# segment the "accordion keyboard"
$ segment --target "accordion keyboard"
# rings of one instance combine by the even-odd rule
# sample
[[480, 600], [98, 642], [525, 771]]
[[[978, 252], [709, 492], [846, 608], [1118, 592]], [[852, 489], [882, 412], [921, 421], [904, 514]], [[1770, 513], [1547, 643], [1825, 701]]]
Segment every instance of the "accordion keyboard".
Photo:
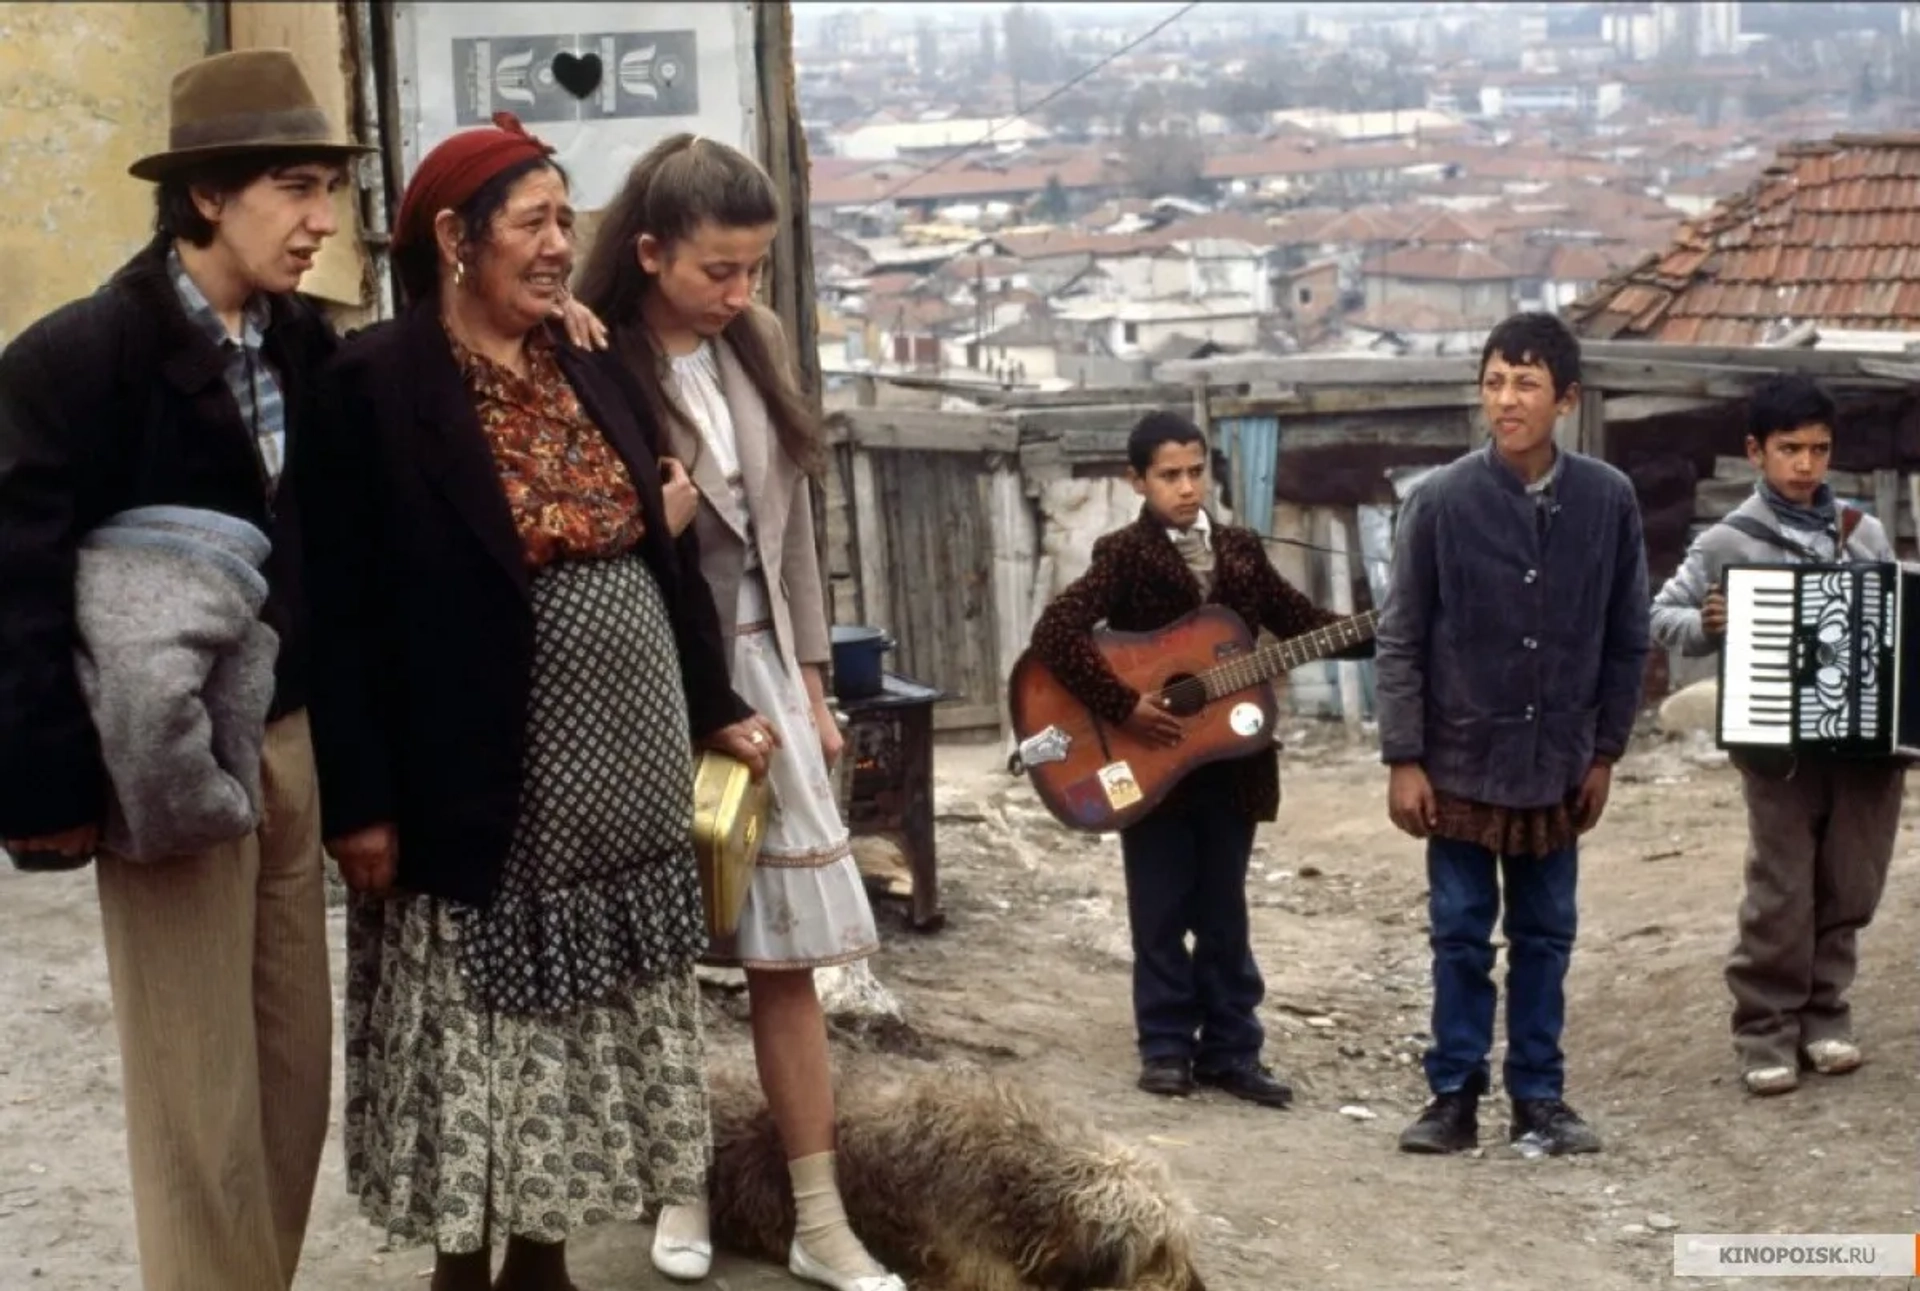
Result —
[[1796, 576], [1792, 567], [1729, 570], [1725, 586], [1729, 628], [1725, 642], [1720, 703], [1720, 736], [1725, 744], [1790, 747], [1794, 743], [1793, 652], [1796, 629]]

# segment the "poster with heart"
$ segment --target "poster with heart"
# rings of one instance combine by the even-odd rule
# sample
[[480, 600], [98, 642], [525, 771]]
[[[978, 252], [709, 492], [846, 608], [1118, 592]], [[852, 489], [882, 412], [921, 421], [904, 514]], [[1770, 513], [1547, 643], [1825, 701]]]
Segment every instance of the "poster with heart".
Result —
[[511, 38], [456, 38], [453, 42], [454, 79], [459, 92], [455, 105], [455, 121], [462, 127], [488, 124], [496, 111], [510, 111], [528, 126], [581, 119], [581, 98], [560, 79], [563, 69], [568, 79], [580, 83], [576, 40], [567, 36], [539, 36]]
[[604, 208], [639, 157], [661, 137], [687, 130], [755, 151], [757, 144], [752, 4], [735, 2], [691, 4], [556, 2], [534, 6], [479, 2], [397, 3], [394, 10], [395, 57], [402, 127], [398, 137], [406, 176], [432, 147], [456, 131], [486, 125], [496, 111], [509, 111], [552, 146], [571, 179], [575, 203], [585, 212]]
[[606, 33], [585, 37], [581, 43], [599, 76], [598, 91], [582, 102], [589, 112], [612, 118], [683, 117], [699, 114], [699, 64], [696, 33], [688, 29], [679, 31]]

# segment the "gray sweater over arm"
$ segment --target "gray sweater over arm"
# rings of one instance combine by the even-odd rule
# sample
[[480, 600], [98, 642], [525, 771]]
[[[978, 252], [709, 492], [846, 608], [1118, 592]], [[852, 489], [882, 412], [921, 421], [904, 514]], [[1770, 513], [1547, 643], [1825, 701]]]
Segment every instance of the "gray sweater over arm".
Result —
[[268, 555], [269, 541], [254, 525], [224, 514], [180, 507], [151, 507], [120, 513], [86, 536], [79, 551], [76, 615], [82, 646], [75, 664], [112, 786], [103, 844], [118, 855], [146, 862], [194, 852], [243, 836], [258, 826], [261, 808], [261, 760], [266, 720], [274, 692], [279, 637], [259, 618], [268, 587], [259, 569]]

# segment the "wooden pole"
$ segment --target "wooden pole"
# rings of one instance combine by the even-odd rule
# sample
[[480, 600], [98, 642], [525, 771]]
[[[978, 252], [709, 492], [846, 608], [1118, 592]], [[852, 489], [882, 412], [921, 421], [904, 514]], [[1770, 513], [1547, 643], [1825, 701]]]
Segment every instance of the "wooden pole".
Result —
[[1608, 451], [1605, 401], [1603, 393], [1597, 389], [1583, 390], [1578, 409], [1578, 437], [1579, 451], [1598, 460], [1606, 461]]
[[1033, 626], [1027, 617], [1032, 603], [1038, 540], [1031, 506], [1026, 497], [1016, 458], [998, 457], [989, 459], [993, 464], [988, 490], [996, 653], [995, 670], [998, 688], [1000, 728], [1004, 735], [1012, 730], [1007, 691], [1013, 665], [1025, 648]]
[[[1353, 613], [1352, 573], [1349, 553], [1350, 547], [1347, 522], [1341, 513], [1329, 509], [1322, 512], [1324, 528], [1323, 545], [1327, 548], [1329, 564], [1329, 606], [1336, 614], [1349, 615]], [[1340, 661], [1335, 664], [1342, 719], [1350, 736], [1357, 736], [1364, 716], [1364, 698], [1358, 665], [1351, 661]]]
[[[1909, 517], [1912, 523], [1913, 543], [1916, 550], [1920, 550], [1920, 473], [1907, 474], [1906, 480], [1908, 496]], [[1889, 542], [1894, 544], [1896, 552], [1900, 550], [1897, 539], [1897, 531], [1889, 530]]]
[[[786, 0], [754, 0], [753, 17], [760, 160], [781, 192], [790, 196], [774, 246], [766, 285], [771, 306], [783, 325], [800, 386], [813, 407], [816, 420], [822, 416], [824, 391], [818, 351], [818, 333], [810, 233], [810, 196], [808, 152], [798, 103], [792, 45], [792, 10]], [[830, 569], [826, 524], [815, 524], [818, 557], [822, 570]], [[816, 517], [824, 517], [826, 501], [823, 487], [818, 479], [811, 482], [809, 493]]]
[[791, 6], [783, 0], [758, 0], [753, 4], [760, 160], [787, 201], [773, 249], [766, 285], [770, 305], [783, 324], [802, 386], [818, 408], [822, 394], [810, 229], [809, 157], [797, 99], [793, 56]]
[[1875, 515], [1884, 527], [1890, 544], [1897, 541], [1900, 486], [1899, 472], [1891, 469], [1880, 469], [1873, 472], [1874, 505]]
[[888, 536], [881, 508], [872, 454], [856, 442], [850, 447], [854, 536], [861, 617], [866, 625], [884, 629], [891, 628], [890, 586], [888, 580]]

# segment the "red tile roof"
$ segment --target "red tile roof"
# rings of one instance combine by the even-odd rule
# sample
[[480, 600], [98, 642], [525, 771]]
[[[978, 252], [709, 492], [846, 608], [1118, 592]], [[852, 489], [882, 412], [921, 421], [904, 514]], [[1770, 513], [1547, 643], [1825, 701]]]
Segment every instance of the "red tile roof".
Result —
[[1053, 164], [1021, 164], [999, 169], [977, 163], [953, 165], [930, 171], [899, 161], [872, 163], [857, 173], [822, 176], [816, 171], [810, 173], [810, 202], [815, 207], [858, 207], [891, 199], [907, 202], [948, 201], [1034, 195], [1045, 190], [1050, 177], [1057, 175], [1064, 190], [1093, 188], [1123, 182], [1124, 177], [1097, 152], [1087, 152]]
[[1066, 229], [1041, 233], [996, 235], [994, 240], [1009, 258], [1023, 263], [1030, 260], [1083, 255], [1112, 257], [1139, 254], [1155, 249], [1158, 244], [1147, 233], [1121, 234], [1090, 233]]
[[1585, 336], [1745, 346], [1760, 343], [1771, 329], [1804, 322], [1863, 330], [1920, 331], [1920, 134], [1837, 137], [1827, 142], [1789, 146], [1760, 180], [1695, 221], [1687, 222], [1669, 247], [1606, 281], [1566, 311], [1570, 323]]
[[1295, 176], [1329, 176], [1352, 171], [1397, 171], [1421, 165], [1433, 160], [1424, 152], [1399, 143], [1313, 146], [1276, 141], [1248, 151], [1220, 154], [1206, 158], [1202, 174], [1210, 180], [1248, 180]]
[[1509, 280], [1517, 276], [1513, 268], [1485, 252], [1471, 249], [1446, 247], [1410, 247], [1388, 252], [1367, 261], [1361, 269], [1364, 275], [1422, 281], [1447, 281], [1452, 282]]
[[1475, 317], [1415, 300], [1388, 300], [1347, 315], [1343, 322], [1351, 326], [1373, 331], [1401, 333], [1479, 332], [1488, 330], [1499, 321], [1500, 315]]
[[1467, 244], [1483, 244], [1490, 240], [1490, 232], [1470, 218], [1442, 207], [1407, 233], [1407, 240], [1417, 244], [1436, 246]]
[[1314, 232], [1311, 241], [1323, 245], [1360, 246], [1376, 243], [1396, 243], [1404, 240], [1409, 231], [1424, 218], [1421, 214], [1405, 207], [1367, 206], [1353, 208], [1336, 215]]
[[1575, 245], [1561, 245], [1553, 248], [1547, 275], [1560, 282], [1598, 282], [1619, 268], [1618, 259], [1606, 248]]

